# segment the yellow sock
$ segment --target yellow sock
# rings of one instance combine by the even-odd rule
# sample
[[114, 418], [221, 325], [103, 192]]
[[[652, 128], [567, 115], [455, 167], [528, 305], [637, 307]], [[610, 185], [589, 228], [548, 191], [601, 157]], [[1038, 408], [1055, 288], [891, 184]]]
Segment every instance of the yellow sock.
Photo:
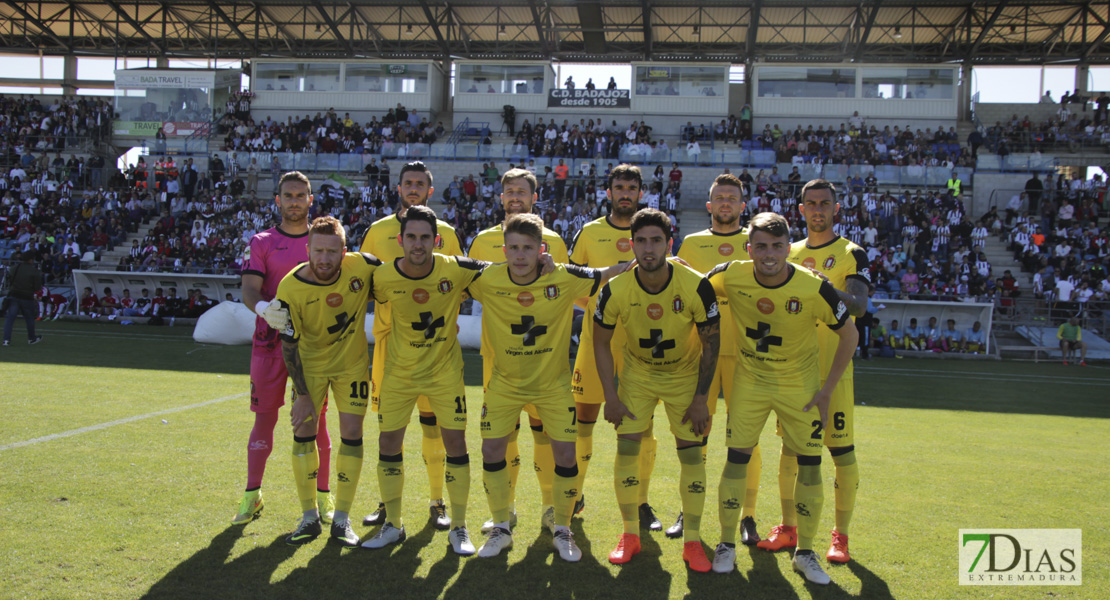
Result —
[[684, 542], [700, 541], [700, 526], [701, 518], [704, 508], [706, 485], [706, 468], [701, 456], [701, 445], [678, 449], [678, 454], [680, 469], [679, 489], [683, 514], [684, 526], [683, 530]]
[[749, 456], [734, 450], [730, 449], [728, 453], [728, 459], [723, 470], [718, 490], [719, 502], [719, 518], [722, 530], [721, 542], [735, 545], [742, 504], [741, 499], [745, 489]]
[[[542, 426], [532, 426], [532, 432], [534, 443], [534, 467], [541, 492], [541, 502], [543, 506], [553, 506], [553, 485], [555, 465], [550, 439], [544, 431]], [[575, 488], [577, 480], [570, 486]], [[577, 466], [575, 472], [577, 477]]]
[[782, 523], [787, 526], [797, 526], [798, 523], [794, 503], [794, 492], [798, 471], [797, 455], [784, 445], [780, 455], [780, 465], [778, 479], [781, 505], [783, 514]]
[[452, 523], [452, 527], [464, 527], [466, 523], [466, 512], [470, 486], [470, 478], [469, 455], [465, 454], [457, 457], [447, 456], [446, 461], [445, 481], [448, 497], [450, 501], [450, 507]]
[[510, 518], [510, 507], [509, 503], [510, 493], [510, 475], [506, 459], [495, 463], [484, 462], [483, 467], [483, 481], [494, 523], [508, 522]]
[[[798, 550], [812, 550], [813, 544], [820, 522], [820, 516], [823, 505], [823, 487], [819, 462], [815, 464], [800, 464], [794, 492], [795, 507], [798, 523]], [[802, 461], [812, 457], [801, 457]]]
[[640, 482], [638, 502], [641, 504], [647, 503], [652, 473], [654, 469], [657, 446], [657, 440], [654, 435], [654, 419], [641, 439], [641, 445], [639, 463], [639, 472]]
[[760, 483], [761, 471], [761, 464], [762, 460], [760, 446], [756, 445], [753, 450], [750, 461], [747, 466], [746, 489], [744, 504], [741, 515], [741, 519], [748, 517], [754, 518]]
[[576, 487], [578, 476], [578, 469], [577, 465], [570, 467], [562, 467], [556, 466], [553, 470], [554, 506], [554, 516], [555, 524], [561, 526], [570, 526], [575, 501], [578, 492]]
[[309, 511], [317, 508], [316, 491], [316, 480], [319, 467], [319, 457], [315, 444], [316, 436], [299, 437], [294, 435], [294, 442], [292, 446], [292, 464], [297, 493], [302, 511]]
[[353, 440], [342, 438], [336, 465], [336, 476], [337, 480], [335, 502], [335, 511], [349, 513], [356, 493], [363, 465], [363, 441], [361, 437]]
[[639, 534], [638, 508], [638, 490], [640, 483], [637, 476], [639, 468], [639, 456], [642, 442], [618, 438], [614, 472], [614, 481], [616, 496], [622, 517], [625, 534]]
[[443, 486], [445, 469], [444, 462], [446, 454], [443, 444], [440, 429], [434, 416], [429, 417], [419, 416], [423, 435], [422, 444], [422, 456], [427, 469], [429, 490], [429, 496], [431, 500], [439, 500], [443, 498]]
[[836, 509], [835, 522], [837, 531], [848, 536], [848, 530], [854, 509], [854, 503], [860, 479], [859, 469], [853, 447], [846, 453], [832, 456], [835, 467], [835, 487], [834, 492]]
[[509, 490], [508, 507], [511, 512], [515, 512], [515, 496], [520, 468], [521, 461], [519, 451], [518, 439], [519, 431], [519, 421], [517, 427], [510, 434], [506, 454], [506, 458], [508, 466], [509, 484]]
[[577, 485], [579, 496], [583, 495], [586, 476], [592, 455], [593, 451], [593, 441], [592, 437], [595, 421], [586, 421], [578, 420], [578, 431], [576, 441], [576, 446], [577, 462], [579, 470]]
[[403, 455], [400, 453], [393, 455], [380, 454], [377, 469], [378, 480], [381, 497], [386, 509], [388, 522], [399, 528], [403, 525], [401, 512], [402, 504], [402, 497], [405, 478], [403, 464]]

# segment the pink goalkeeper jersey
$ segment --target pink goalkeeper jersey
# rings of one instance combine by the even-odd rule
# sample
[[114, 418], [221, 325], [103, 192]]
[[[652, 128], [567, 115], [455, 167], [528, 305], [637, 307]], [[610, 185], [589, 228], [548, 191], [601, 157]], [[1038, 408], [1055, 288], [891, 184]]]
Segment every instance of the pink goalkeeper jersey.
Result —
[[[262, 277], [261, 298], [267, 301], [273, 300], [279, 284], [283, 277], [299, 264], [308, 260], [307, 245], [307, 233], [299, 235], [290, 235], [275, 227], [253, 235], [245, 252], [243, 274], [254, 274]], [[253, 355], [281, 357], [281, 346], [278, 332], [268, 326], [264, 319], [257, 317], [252, 351]]]

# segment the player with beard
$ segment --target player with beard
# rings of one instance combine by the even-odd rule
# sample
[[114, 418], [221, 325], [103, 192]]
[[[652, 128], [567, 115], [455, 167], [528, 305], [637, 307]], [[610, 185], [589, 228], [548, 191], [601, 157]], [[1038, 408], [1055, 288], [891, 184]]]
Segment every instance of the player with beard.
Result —
[[[554, 528], [553, 488], [555, 464], [550, 438], [544, 431], [542, 422], [534, 405], [528, 404], [523, 407], [528, 414], [534, 442], [534, 469], [540, 484], [543, 522], [550, 529]], [[501, 177], [502, 191], [500, 198], [506, 219], [516, 214], [531, 214], [537, 199], [537, 181], [534, 174], [524, 169], [511, 169]], [[504, 222], [480, 232], [473, 241], [468, 251], [469, 258], [490, 262], [504, 262]], [[515, 494], [520, 466], [518, 439], [519, 423], [509, 436], [506, 454], [510, 484], [509, 489], [510, 522], [514, 527], [517, 522], [515, 502]], [[549, 253], [556, 263], [568, 263], [568, 255], [565, 243], [559, 235], [546, 227], [542, 227], [542, 240], [539, 247], [540, 253]], [[483, 358], [483, 388], [488, 389], [493, 367], [487, 328], [483, 327], [481, 351]], [[489, 533], [495, 524], [491, 518], [482, 526], [482, 533]]]
[[[597, 269], [604, 268], [635, 259], [629, 232], [632, 217], [636, 212], [642, 193], [642, 176], [638, 167], [622, 163], [610, 172], [608, 180], [608, 196], [611, 207], [611, 214], [588, 223], [577, 233], [571, 245], [570, 263]], [[604, 400], [602, 384], [597, 372], [593, 340], [594, 328], [586, 321], [583, 326], [572, 378], [572, 392], [575, 398], [578, 421], [578, 433], [576, 448], [579, 468], [578, 497], [575, 507], [576, 515], [585, 508], [584, 482], [593, 451], [593, 430]], [[641, 525], [653, 530], [661, 530], [662, 526], [647, 501], [651, 475], [654, 467], [656, 440], [650, 424], [640, 442], [639, 505]], [[613, 347], [618, 373], [623, 366], [623, 355], [620, 350], [627, 340], [622, 327], [619, 323], [613, 331]], [[593, 298], [586, 305], [587, 318], [594, 314], [597, 299]]]
[[[746, 254], [747, 232], [741, 230], [739, 219], [745, 208], [743, 183], [734, 175], [722, 174], [716, 178], [709, 191], [709, 200], [705, 205], [711, 217], [711, 228], [687, 235], [677, 255], [698, 272], [707, 273], [723, 261], [733, 260]], [[717, 400], [722, 393], [726, 399], [731, 392], [736, 361], [737, 325], [730, 317], [727, 298], [718, 297], [719, 308], [726, 316], [721, 323], [721, 343], [717, 368], [708, 396], [708, 406], [711, 417], [716, 414]], [[754, 514], [761, 472], [761, 454], [758, 444], [753, 451], [748, 470], [747, 488], [740, 526], [742, 544], [753, 545], [760, 541], [754, 518]], [[683, 533], [683, 515], [680, 513], [674, 525], [665, 530], [668, 537], [680, 537]], [[705, 458], [708, 445], [708, 429], [702, 447], [702, 454]]]
[[[300, 172], [293, 171], [284, 174], [279, 181], [275, 200], [281, 219], [279, 226], [260, 232], [252, 237], [245, 252], [241, 283], [243, 303], [257, 314], [252, 344], [250, 375], [251, 388], [250, 409], [255, 414], [254, 424], [248, 438], [246, 490], [232, 524], [244, 524], [259, 516], [264, 506], [261, 487], [267, 461], [273, 447], [273, 432], [278, 419], [278, 410], [283, 407], [288, 373], [281, 354], [279, 333], [286, 325], [285, 317], [278, 305], [272, 303], [280, 281], [295, 267], [307, 259], [308, 215], [313, 202], [310, 180]], [[316, 475], [318, 502], [324, 522], [330, 522], [333, 502], [329, 485], [331, 443], [326, 424], [327, 402], [323, 401], [316, 440], [320, 467]], [[157, 308], [151, 314], [159, 315]]]
[[[863, 316], [866, 311], [870, 281], [869, 261], [865, 250], [834, 232], [834, 221], [839, 208], [835, 187], [828, 181], [817, 179], [809, 182], [803, 187], [799, 207], [806, 222], [808, 237], [792, 244], [789, 260], [815, 271], [830, 283], [846, 306], [851, 317]], [[850, 560], [848, 548], [848, 531], [860, 478], [854, 447], [854, 386], [853, 367], [850, 360], [832, 394], [830, 409], [832, 421], [823, 433], [823, 442], [831, 454], [835, 469], [835, 523], [826, 557], [830, 562], [845, 563]], [[767, 539], [757, 544], [761, 548], [773, 551], [796, 546], [797, 542], [795, 503], [792, 493], [798, 468], [798, 460], [788, 445], [784, 443], [780, 460], [779, 484], [784, 523], [773, 528]], [[839, 338], [830, 328], [822, 324], [818, 326], [819, 358], [822, 376], [828, 373], [832, 365]]]
[[295, 399], [290, 414], [293, 431], [292, 462], [295, 484], [303, 513], [296, 529], [285, 539], [289, 545], [303, 545], [315, 539], [321, 532], [319, 508], [313, 487], [320, 457], [316, 452], [319, 416], [330, 389], [336, 401], [339, 417], [341, 441], [336, 467], [337, 489], [331, 537], [347, 548], [357, 546], [360, 540], [351, 527], [349, 515], [363, 466], [363, 421], [369, 402], [369, 359], [364, 331], [365, 315], [374, 273], [382, 263], [370, 254], [347, 253], [344, 228], [336, 218], [328, 216], [315, 219], [308, 232], [308, 262], [300, 265], [283, 278], [278, 287], [274, 302], [289, 320], [281, 333], [283, 358], [293, 385]]
[[[715, 371], [720, 341], [717, 298], [711, 285], [697, 270], [667, 261], [672, 244], [670, 219], [662, 212], [648, 207], [633, 215], [630, 229], [637, 266], [613, 279], [599, 292], [595, 314], [593, 340], [598, 374], [604, 391], [606, 420], [616, 426], [617, 446], [613, 480], [624, 529], [616, 547], [607, 557], [612, 564], [628, 563], [640, 550], [638, 497], [641, 439], [651, 426], [655, 407], [662, 402], [675, 440], [680, 467], [678, 483], [685, 524], [683, 558], [691, 570], [707, 573], [711, 567], [700, 538], [700, 525], [705, 499], [706, 472], [701, 447], [710, 422], [707, 397]], [[622, 344], [623, 368], [617, 373], [610, 339], [618, 322], [624, 327], [629, 343]], [[619, 390], [613, 379], [619, 375]]]
[[[359, 251], [374, 255], [387, 264], [403, 256], [402, 245], [398, 242], [402, 220], [410, 206], [426, 206], [434, 190], [432, 175], [423, 162], [415, 161], [407, 164], [401, 169], [397, 189], [402, 207], [397, 213], [374, 222], [365, 235]], [[448, 530], [451, 524], [443, 499], [444, 463], [446, 455], [438, 423], [426, 397], [416, 399], [423, 436], [422, 452], [428, 475], [430, 498], [429, 511], [435, 527], [440, 530]], [[375, 340], [372, 368], [372, 410], [377, 411], [384, 374], [385, 352], [392, 327], [391, 304], [379, 302], [375, 307], [372, 333]], [[447, 223], [436, 219], [438, 235], [435, 241], [434, 252], [450, 256], [463, 256], [462, 245], [454, 228]], [[387, 515], [383, 514], [385, 504], [380, 502], [376, 511], [364, 518], [363, 522], [365, 526], [381, 525], [387, 522]]]
[[[771, 410], [775, 412], [783, 433], [783, 442], [797, 457], [798, 469], [792, 496], [798, 521], [796, 549], [792, 562], [794, 570], [802, 573], [809, 582], [826, 585], [831, 582], [812, 550], [824, 499], [821, 469], [821, 433], [829, 423], [829, 410], [832, 393], [851, 359], [859, 338], [857, 329], [848, 325], [848, 307], [831, 285], [807, 269], [789, 263], [790, 246], [789, 225], [783, 216], [766, 212], [755, 216], [750, 225], [749, 252], [752, 262], [733, 261], [719, 265], [707, 275], [717, 295], [727, 297], [733, 317], [738, 325], [738, 362], [734, 377], [736, 382], [728, 400], [727, 461], [719, 485], [719, 518], [723, 534], [715, 552], [712, 569], [725, 574], [735, 569], [735, 541], [742, 497], [746, 488], [747, 466]], [[818, 323], [826, 324], [838, 339], [830, 369], [823, 374], [813, 348], [818, 345]]]

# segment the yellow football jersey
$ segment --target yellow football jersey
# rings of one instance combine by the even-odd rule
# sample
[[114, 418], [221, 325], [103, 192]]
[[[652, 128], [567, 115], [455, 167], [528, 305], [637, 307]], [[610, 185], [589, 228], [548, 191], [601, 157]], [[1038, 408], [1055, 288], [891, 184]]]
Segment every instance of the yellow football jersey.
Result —
[[[870, 265], [866, 251], [846, 238], [839, 236], [832, 241], [817, 247], [809, 247], [804, 239], [791, 245], [790, 261], [819, 271], [829, 278], [830, 285], [839, 290], [846, 290], [846, 281], [851, 278], [859, 279], [867, 284], [871, 284]], [[819, 328], [820, 366], [823, 379], [831, 367], [839, 338], [823, 325]], [[852, 378], [853, 368], [850, 362], [844, 378]]]
[[666, 263], [671, 275], [662, 291], [653, 294], [645, 290], [639, 280], [640, 267], [621, 274], [609, 281], [599, 294], [593, 320], [602, 327], [612, 330], [619, 322], [624, 328], [628, 341], [623, 348], [625, 373], [629, 370], [677, 372], [697, 372], [701, 351], [701, 343], [694, 326], [719, 322], [717, 299], [712, 287], [700, 273], [682, 265]]
[[373, 275], [382, 263], [372, 255], [361, 253], [347, 253], [342, 260], [338, 280], [328, 285], [309, 282], [300, 274], [309, 264], [302, 263], [283, 278], [279, 284], [275, 297], [290, 313], [290, 326], [282, 333], [285, 340], [298, 342], [298, 350], [306, 373], [325, 375], [368, 367], [368, 355], [364, 327], [367, 303], [372, 286]]
[[572, 263], [592, 268], [603, 268], [634, 259], [629, 228], [616, 227], [606, 216], [587, 223], [575, 236], [571, 246], [569, 258]]
[[583, 297], [591, 297], [597, 293], [601, 278], [600, 271], [573, 265], [557, 265], [554, 272], [539, 277], [530, 284], [517, 284], [511, 280], [507, 263], [489, 266], [468, 288], [468, 292], [483, 305], [482, 324], [484, 337], [488, 335], [489, 346], [486, 360], [492, 360], [493, 368], [489, 389], [504, 393], [525, 395], [547, 393], [556, 390], [570, 390], [569, 350], [574, 300]]
[[737, 377], [775, 387], [804, 386], [807, 378], [820, 379], [816, 353], [817, 343], [817, 322], [823, 322], [833, 329], [841, 328], [848, 320], [847, 307], [839, 298], [830, 284], [811, 273], [787, 264], [790, 273], [785, 283], [773, 288], [765, 287], [756, 280], [753, 261], [734, 261], [717, 266], [707, 276], [717, 295], [727, 297], [738, 328], [739, 358], [736, 373]]
[[[403, 250], [396, 237], [400, 234], [400, 226], [399, 213], [375, 221], [367, 231], [359, 251], [372, 254], [385, 263], [389, 263], [403, 256]], [[432, 251], [451, 256], [463, 256], [462, 245], [454, 228], [446, 222], [437, 219], [437, 232], [440, 238]], [[377, 347], [385, 347], [384, 343], [390, 329], [391, 318], [388, 304], [377, 303], [375, 307], [375, 317], [372, 330], [375, 341], [375, 360], [383, 360], [384, 357]]]
[[[375, 221], [367, 231], [361, 244], [360, 251], [372, 254], [377, 257], [385, 264], [403, 256], [403, 250], [396, 237], [400, 234], [400, 221], [398, 213]], [[453, 226], [437, 218], [437, 232], [440, 238], [433, 251], [447, 256], [463, 256], [462, 245]]]
[[[506, 262], [503, 250], [504, 240], [503, 225], [499, 224], [482, 231], [474, 239], [467, 254], [470, 258], [495, 263]], [[556, 263], [568, 263], [569, 257], [565, 243], [559, 235], [544, 226], [542, 236], [541, 252], [548, 252]]]
[[489, 264], [462, 257], [433, 254], [434, 265], [431, 273], [421, 279], [412, 279], [400, 272], [397, 266], [399, 259], [382, 265], [375, 275], [373, 282], [373, 291], [376, 302], [391, 306], [393, 327], [384, 342], [378, 343], [384, 346], [385, 372], [387, 377], [407, 377], [415, 381], [432, 376], [444, 370], [461, 372], [463, 365], [457, 338], [457, 321], [462, 293]]
[[[685, 236], [677, 254], [699, 273], [707, 273], [719, 264], [732, 260], [747, 260], [747, 250], [748, 232], [739, 230], [728, 234], [716, 233], [708, 229]], [[723, 316], [721, 323], [721, 336], [720, 356], [736, 356], [737, 327], [729, 311], [727, 298], [718, 297], [719, 308]]]

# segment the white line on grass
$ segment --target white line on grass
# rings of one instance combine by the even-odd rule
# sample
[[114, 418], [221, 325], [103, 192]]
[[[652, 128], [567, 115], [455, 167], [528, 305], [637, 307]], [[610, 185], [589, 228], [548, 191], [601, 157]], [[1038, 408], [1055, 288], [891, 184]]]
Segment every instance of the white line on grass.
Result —
[[227, 401], [247, 395], [248, 391], [240, 393], [189, 405], [129, 417], [63, 432], [52, 434], [29, 440], [0, 445], [0, 451], [12, 449], [68, 437], [88, 432], [95, 431], [148, 418], [207, 406]]
[[133, 332], [89, 332], [70, 330], [59, 330], [36, 328], [36, 330], [46, 334], [62, 336], [105, 338], [111, 339], [113, 338], [169, 340], [193, 341], [192, 337], [187, 335], [178, 335], [166, 334]]
[[891, 368], [856, 368], [855, 373], [888, 375], [893, 376], [924, 377], [935, 378], [937, 374], [942, 374], [949, 378], [954, 378], [1021, 383], [1046, 383], [1080, 385], [1103, 387], [1110, 386], [1110, 381], [1094, 378], [1071, 378], [1063, 376], [1054, 376], [1011, 374], [1001, 375], [997, 373], [926, 370]]

